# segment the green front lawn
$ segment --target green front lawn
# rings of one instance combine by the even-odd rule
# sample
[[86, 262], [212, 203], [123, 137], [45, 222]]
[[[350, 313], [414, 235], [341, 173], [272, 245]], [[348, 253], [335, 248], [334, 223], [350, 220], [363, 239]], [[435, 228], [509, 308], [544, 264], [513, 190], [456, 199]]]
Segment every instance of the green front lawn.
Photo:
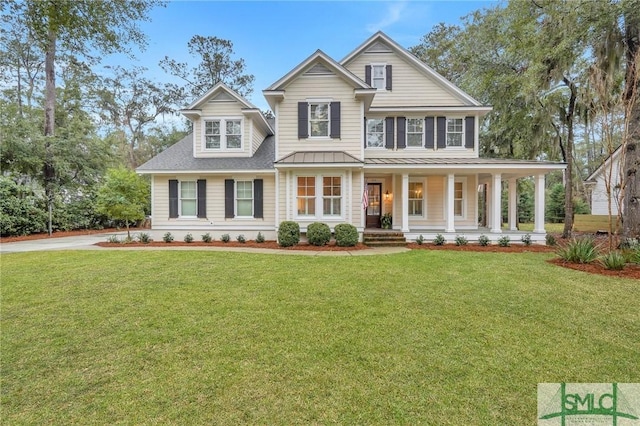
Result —
[[422, 251], [386, 256], [334, 257], [283, 256], [199, 251], [79, 251], [1, 255], [2, 304], [1, 315], [1, 423], [6, 424], [292, 424], [296, 423], [486, 425], [536, 423], [536, 390], [538, 382], [640, 382], [640, 287], [637, 281], [591, 275], [554, 266], [544, 262], [552, 255]]

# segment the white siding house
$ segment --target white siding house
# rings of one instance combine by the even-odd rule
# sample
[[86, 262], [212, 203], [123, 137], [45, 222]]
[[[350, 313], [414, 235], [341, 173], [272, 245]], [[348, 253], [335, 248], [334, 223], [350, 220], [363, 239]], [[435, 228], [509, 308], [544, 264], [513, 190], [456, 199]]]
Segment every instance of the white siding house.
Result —
[[[258, 109], [221, 83], [181, 112], [193, 123], [193, 133], [138, 168], [139, 173], [152, 175], [152, 230], [209, 233], [215, 238], [231, 232], [253, 238], [260, 232], [269, 239], [275, 239], [280, 221], [298, 221], [303, 232], [311, 222], [322, 221], [332, 228], [339, 223], [352, 223], [361, 234], [381, 227], [383, 214], [392, 215], [392, 228], [410, 240], [442, 233], [451, 241], [457, 234], [487, 234], [494, 240], [505, 233], [516, 232], [516, 180], [532, 176], [536, 179], [534, 241], [544, 241], [544, 186], [546, 173], [566, 168], [563, 163], [479, 158], [479, 131], [482, 118], [491, 110], [452, 84], [379, 31], [339, 62], [318, 50], [262, 92], [276, 117], [268, 123]], [[509, 185], [509, 222], [506, 232], [503, 228], [501, 213], [502, 184]], [[479, 223], [479, 188], [488, 195], [482, 216], [487, 218], [484, 228]]]

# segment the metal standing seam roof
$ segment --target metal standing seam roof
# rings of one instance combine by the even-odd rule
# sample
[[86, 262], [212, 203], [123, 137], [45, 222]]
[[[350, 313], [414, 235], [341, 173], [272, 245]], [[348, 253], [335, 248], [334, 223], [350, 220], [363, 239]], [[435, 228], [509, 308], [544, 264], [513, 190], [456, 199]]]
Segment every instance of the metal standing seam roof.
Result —
[[277, 161], [276, 164], [363, 164], [362, 161], [347, 153], [342, 151], [324, 151], [302, 152], [298, 151], [290, 154]]
[[136, 169], [139, 173], [176, 172], [203, 171], [215, 171], [274, 170], [275, 144], [275, 139], [272, 135], [265, 139], [252, 157], [201, 158], [194, 158], [193, 151], [193, 135], [189, 134], [181, 140], [160, 153]]
[[367, 165], [453, 165], [521, 165], [523, 166], [532, 165], [562, 166], [564, 163], [530, 160], [505, 159], [487, 158], [366, 158], [364, 163]]

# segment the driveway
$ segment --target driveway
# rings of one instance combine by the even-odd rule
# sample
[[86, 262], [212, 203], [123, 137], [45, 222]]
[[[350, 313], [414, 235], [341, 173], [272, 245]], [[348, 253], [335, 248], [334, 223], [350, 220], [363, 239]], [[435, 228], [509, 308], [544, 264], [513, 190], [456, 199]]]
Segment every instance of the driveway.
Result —
[[114, 233], [107, 233], [88, 235], [84, 235], [65, 237], [40, 239], [7, 243], [0, 243], [0, 253], [23, 252], [51, 250], [80, 249], [98, 249], [98, 247], [93, 245], [98, 242], [105, 242], [112, 235], [116, 235], [120, 238], [126, 237], [126, 232], [118, 232]]

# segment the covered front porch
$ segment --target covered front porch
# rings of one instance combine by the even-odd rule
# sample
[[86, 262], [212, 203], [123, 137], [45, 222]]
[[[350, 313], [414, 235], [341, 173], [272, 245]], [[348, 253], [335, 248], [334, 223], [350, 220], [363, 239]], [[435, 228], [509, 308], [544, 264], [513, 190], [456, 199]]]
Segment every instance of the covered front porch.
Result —
[[[429, 242], [439, 234], [452, 243], [457, 236], [463, 236], [470, 242], [477, 241], [482, 234], [494, 243], [507, 235], [511, 242], [520, 242], [524, 235], [530, 234], [532, 242], [540, 243], [545, 241], [546, 231], [544, 227], [545, 205], [545, 175], [554, 170], [562, 170], [565, 164], [502, 160], [477, 160], [457, 160], [457, 164], [402, 164], [386, 162], [364, 165], [363, 186], [367, 192], [365, 213], [362, 218], [362, 227], [367, 229], [385, 228], [386, 222], [390, 222], [389, 228], [403, 233], [408, 241], [413, 241], [421, 235]], [[534, 228], [531, 233], [518, 230], [517, 209], [517, 180], [524, 178], [534, 179], [534, 210], [533, 214]], [[503, 186], [506, 186], [508, 211], [506, 227], [503, 226], [502, 207]]]

